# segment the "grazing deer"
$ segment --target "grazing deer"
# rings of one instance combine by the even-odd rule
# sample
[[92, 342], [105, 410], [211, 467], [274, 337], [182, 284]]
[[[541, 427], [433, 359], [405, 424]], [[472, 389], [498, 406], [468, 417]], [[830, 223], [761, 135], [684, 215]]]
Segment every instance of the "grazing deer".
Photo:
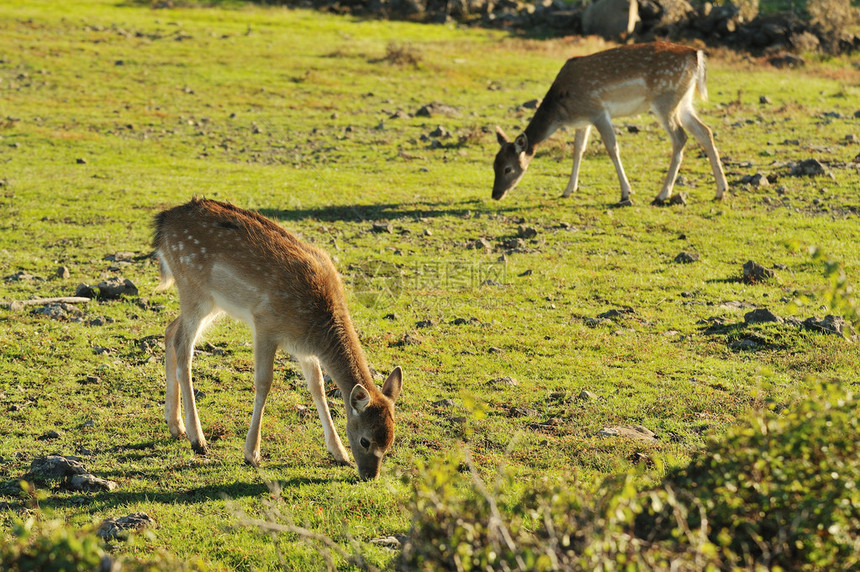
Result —
[[687, 136], [683, 128], [688, 129], [705, 149], [711, 164], [717, 187], [715, 199], [721, 200], [728, 186], [711, 131], [697, 116], [693, 107], [693, 92], [697, 91], [703, 99], [707, 98], [705, 59], [703, 52], [687, 47], [665, 42], [656, 42], [615, 48], [587, 56], [569, 59], [562, 68], [524, 132], [512, 142], [497, 126], [497, 138], [501, 147], [494, 161], [495, 176], [492, 197], [498, 200], [517, 185], [535, 154], [536, 148], [562, 126], [574, 127], [573, 169], [563, 196], [567, 197], [577, 189], [580, 165], [592, 124], [601, 136], [615, 167], [621, 186], [621, 205], [630, 204], [631, 189], [620, 160], [612, 121], [613, 117], [636, 115], [651, 108], [670, 136], [673, 155], [663, 187], [652, 204], [663, 204], [669, 200], [680, 165]]
[[[194, 199], [188, 203], [160, 213], [156, 218], [154, 245], [160, 260], [163, 290], [175, 282], [178, 289], [181, 313], [166, 329], [166, 389], [165, 418], [174, 439], [187, 435], [195, 452], [203, 454], [207, 450], [196, 407], [191, 377], [193, 346], [204, 329], [223, 311], [249, 325], [253, 334], [255, 365], [255, 394], [254, 409], [244, 447], [244, 460], [252, 466], [260, 466], [261, 417], [273, 379], [274, 356], [279, 347], [297, 356], [322, 423], [327, 449], [338, 463], [351, 464], [333, 424], [324, 391], [321, 363], [333, 377], [345, 400], [347, 436], [361, 479], [377, 477], [383, 456], [394, 440], [394, 403], [401, 391], [402, 371], [397, 366], [379, 390], [374, 382], [347, 309], [342, 282], [328, 254], [302, 241], [267, 218], [222, 202]], [[185, 416], [184, 424], [180, 414], [180, 394]]]

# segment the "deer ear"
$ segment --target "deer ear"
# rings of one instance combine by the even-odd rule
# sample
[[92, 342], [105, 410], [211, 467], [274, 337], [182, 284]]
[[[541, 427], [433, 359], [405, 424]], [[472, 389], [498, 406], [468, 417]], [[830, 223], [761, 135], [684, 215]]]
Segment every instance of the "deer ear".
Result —
[[402, 389], [402, 370], [400, 366], [397, 366], [391, 373], [383, 384], [382, 393], [387, 397], [393, 401], [396, 401]]
[[510, 142], [510, 141], [500, 127], [496, 126], [496, 134], [497, 140], [500, 145], [503, 145]]
[[354, 413], [358, 414], [364, 412], [370, 401], [370, 395], [364, 386], [358, 384], [353, 387], [349, 397], [349, 404]]
[[514, 141], [514, 146], [515, 150], [518, 154], [526, 151], [528, 147], [528, 141], [527, 136], [523, 133], [518, 136]]

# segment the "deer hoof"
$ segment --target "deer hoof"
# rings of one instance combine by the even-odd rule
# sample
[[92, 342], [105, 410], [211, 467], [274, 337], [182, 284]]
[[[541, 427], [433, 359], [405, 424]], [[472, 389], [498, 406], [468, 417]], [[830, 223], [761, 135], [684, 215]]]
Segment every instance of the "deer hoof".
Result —
[[245, 464], [252, 467], [259, 468], [261, 464], [261, 460], [262, 459], [258, 458], [255, 460], [250, 460], [246, 457], [244, 460]]
[[633, 205], [633, 201], [628, 197], [619, 201], [617, 204], [618, 207], [624, 207], [631, 206]]
[[194, 452], [199, 455], [204, 455], [204, 456], [208, 454], [208, 448], [205, 442], [201, 443], [192, 441], [191, 445]]

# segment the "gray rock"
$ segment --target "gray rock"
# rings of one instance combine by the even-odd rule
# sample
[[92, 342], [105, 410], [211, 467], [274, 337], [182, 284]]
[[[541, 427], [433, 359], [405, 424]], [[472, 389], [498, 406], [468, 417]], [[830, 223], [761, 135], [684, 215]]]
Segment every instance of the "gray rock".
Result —
[[421, 107], [415, 114], [416, 116], [427, 117], [431, 117], [435, 115], [444, 115], [453, 117], [457, 117], [461, 114], [458, 109], [452, 106], [435, 102], [432, 102]]
[[528, 239], [533, 238], [537, 236], [537, 231], [535, 228], [521, 225], [518, 229], [518, 237], [524, 239]]
[[52, 440], [60, 438], [62, 434], [56, 430], [51, 430], [37, 437], [37, 440]]
[[68, 279], [70, 276], [70, 271], [67, 266], [61, 265], [56, 270], [56, 276], [61, 279]]
[[79, 491], [111, 491], [117, 488], [117, 483], [109, 480], [100, 478], [88, 473], [71, 475], [65, 480], [64, 485], [68, 489]]
[[828, 315], [821, 319], [813, 317], [808, 318], [802, 322], [802, 328], [812, 331], [827, 334], [837, 335], [850, 340], [856, 339], [856, 331], [850, 322], [839, 316], [832, 315]]
[[696, 253], [689, 253], [682, 250], [674, 259], [674, 263], [684, 264], [688, 264], [699, 260], [700, 256]]
[[518, 385], [518, 383], [515, 379], [510, 376], [502, 376], [504, 377], [495, 378], [488, 381], [487, 385], [495, 386], [514, 387]]
[[49, 456], [37, 458], [32, 461], [29, 472], [22, 477], [26, 479], [32, 478], [48, 480], [58, 480], [70, 475], [86, 474], [87, 470], [81, 462], [79, 457], [67, 457], [56, 455], [49, 455]]
[[748, 351], [753, 350], [758, 347], [758, 343], [754, 340], [745, 338], [744, 339], [736, 340], [731, 343], [729, 347], [734, 350]]
[[822, 176], [827, 174], [825, 167], [816, 159], [813, 158], [804, 160], [793, 166], [790, 172], [790, 176]]
[[77, 297], [96, 298], [97, 294], [94, 287], [90, 285], [84, 283], [80, 283], [77, 287], [74, 295]]
[[767, 268], [751, 260], [750, 260], [743, 264], [743, 281], [750, 284], [767, 281], [775, 276], [773, 270]]
[[390, 536], [374, 538], [370, 540], [370, 543], [381, 547], [396, 550], [400, 550], [409, 539], [408, 535], [396, 534]]
[[472, 250], [483, 250], [488, 251], [492, 249], [491, 243], [486, 239], [482, 237], [475, 240], [467, 244], [467, 249]]
[[127, 537], [130, 532], [138, 532], [146, 528], [156, 527], [156, 522], [144, 512], [136, 512], [123, 517], [115, 518], [109, 518], [103, 521], [98, 530], [96, 535], [107, 541], [121, 539]]
[[764, 308], [759, 308], [744, 314], [744, 322], [747, 324], [770, 323], [783, 323], [784, 319], [776, 315], [768, 309]]
[[592, 401], [598, 399], [598, 395], [590, 391], [586, 390], [582, 390], [577, 396], [577, 399], [581, 401]]
[[519, 406], [512, 406], [508, 413], [510, 417], [534, 417], [538, 414], [536, 410]]
[[393, 233], [393, 227], [390, 223], [386, 222], [375, 222], [371, 228], [371, 232], [379, 234], [386, 233], [390, 234]]
[[451, 408], [455, 406], [455, 402], [452, 399], [447, 398], [431, 403], [431, 406], [438, 407]]
[[635, 425], [626, 424], [618, 426], [607, 427], [600, 430], [597, 435], [604, 438], [615, 437], [620, 437], [632, 440], [644, 442], [656, 442], [658, 438], [654, 432], [640, 425]]
[[99, 298], [105, 300], [118, 299], [124, 295], [135, 296], [139, 295], [138, 288], [128, 279], [122, 279], [118, 277], [114, 277], [99, 283], [97, 287], [99, 291]]

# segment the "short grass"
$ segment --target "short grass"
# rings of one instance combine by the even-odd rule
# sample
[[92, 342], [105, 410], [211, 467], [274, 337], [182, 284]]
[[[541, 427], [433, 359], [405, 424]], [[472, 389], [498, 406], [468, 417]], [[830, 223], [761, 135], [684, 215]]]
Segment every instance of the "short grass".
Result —
[[[81, 306], [82, 316], [58, 319], [0, 308], [0, 478], [13, 484], [35, 457], [53, 453], [80, 456], [93, 473], [120, 483], [112, 493], [79, 494], [51, 488], [41, 507], [76, 527], [143, 510], [159, 523], [151, 539], [117, 547], [116, 552], [144, 558], [161, 550], [182, 559], [198, 557], [215, 569], [322, 568], [318, 550], [289, 534], [278, 538], [242, 523], [241, 515], [260, 518], [275, 481], [295, 522], [344, 545], [408, 530], [414, 468], [466, 446], [480, 470], [493, 471], [503, 463], [523, 487], [544, 476], [589, 487], [608, 475], [635, 470], [627, 457], [642, 451], [671, 467], [685, 462], [707, 434], [720, 432], [751, 406], [789, 403], [806, 393], [814, 376], [857, 384], [858, 352], [851, 342], [782, 324], [743, 326], [743, 313], [753, 306], [803, 318], [827, 314], [819, 299], [797, 307], [797, 296], [820, 293], [826, 282], [806, 249], [819, 246], [857, 283], [860, 197], [858, 94], [859, 69], [848, 60], [815, 61], [802, 70], [784, 71], [729, 53], [712, 53], [708, 102], [698, 106], [716, 135], [732, 188], [727, 201], [715, 204], [708, 161], [691, 141], [681, 173], [688, 207], [651, 208], [669, 160], [669, 142], [652, 115], [617, 121], [622, 158], [635, 190], [636, 206], [618, 209], [618, 182], [599, 140], [589, 146], [578, 195], [560, 199], [570, 169], [570, 133], [560, 133], [540, 152], [519, 187], [501, 203], [490, 200], [496, 124], [516, 134], [532, 113], [519, 104], [542, 96], [565, 58], [606, 47], [597, 41], [574, 38], [526, 42], [496, 32], [338, 17], [305, 11], [246, 6], [163, 9], [97, 0], [64, 3], [30, 0], [4, 2], [0, 12], [0, 278], [24, 271], [36, 278], [0, 281], [1, 300], [71, 295], [77, 285], [119, 275], [136, 283], [141, 296]], [[354, 319], [372, 366], [383, 373], [400, 364], [406, 373], [395, 444], [377, 483], [358, 483], [354, 471], [327, 461], [320, 428], [296, 363], [282, 356], [264, 420], [263, 469], [242, 464], [242, 445], [253, 402], [253, 359], [247, 327], [226, 320], [211, 330], [194, 363], [203, 427], [213, 446], [208, 459], [195, 458], [188, 443], [171, 441], [163, 417], [162, 334], [179, 309], [175, 292], [154, 293], [158, 271], [148, 255], [154, 213], [200, 194], [259, 211], [331, 252], [346, 279]], [[644, 445], [595, 437], [602, 427], [623, 423], [641, 424], [661, 435], [658, 444]], [[739, 280], [743, 263], [751, 259], [778, 269], [775, 280], [751, 286]], [[809, 158], [822, 160], [833, 177], [791, 177], [789, 163]], [[0, 493], [0, 518], [6, 525], [25, 504], [8, 484]], [[457, 116], [416, 116], [416, 110], [433, 101], [456, 107]], [[370, 563], [386, 567], [394, 553], [364, 544]], [[779, 179], [769, 187], [744, 186], [742, 177], [760, 172]], [[672, 262], [681, 250], [701, 255], [692, 265]], [[119, 251], [141, 257], [125, 264], [104, 259]], [[609, 320], [593, 320], [604, 311], [632, 308]], [[377, 222], [391, 222], [393, 233], [371, 232]], [[537, 234], [512, 245], [522, 226]], [[440, 125], [454, 135], [445, 139], [429, 135]], [[60, 264], [71, 269], [68, 280], [54, 277]], [[574, 399], [584, 389], [598, 395], [594, 401]], [[50, 429], [62, 432], [56, 440], [39, 440]], [[656, 469], [640, 474], [643, 483], [660, 475]], [[755, 342], [753, 349], [735, 349], [743, 338]], [[506, 375], [517, 385], [488, 383]], [[468, 248], [483, 237], [491, 248]], [[715, 316], [727, 326], [708, 330]]]

